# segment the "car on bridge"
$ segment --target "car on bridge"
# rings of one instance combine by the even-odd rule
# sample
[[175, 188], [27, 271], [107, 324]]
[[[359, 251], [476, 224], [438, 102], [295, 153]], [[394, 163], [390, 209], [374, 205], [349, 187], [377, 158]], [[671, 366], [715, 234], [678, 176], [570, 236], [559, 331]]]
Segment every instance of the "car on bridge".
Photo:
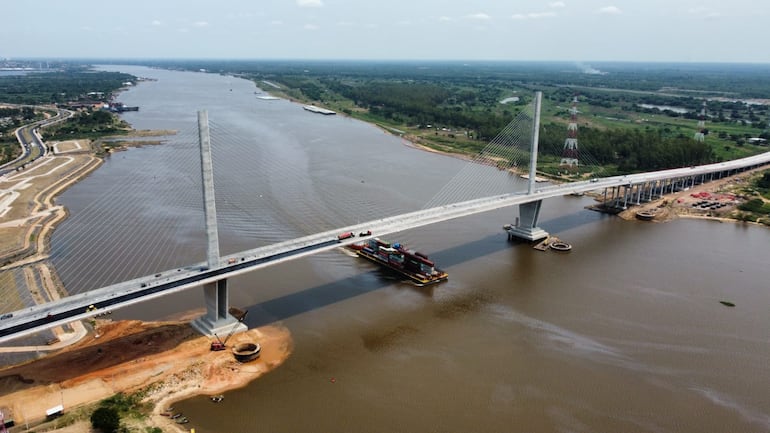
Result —
[[0, 316], [0, 320], [3, 320], [8, 319], [13, 317], [13, 313], [6, 313]]

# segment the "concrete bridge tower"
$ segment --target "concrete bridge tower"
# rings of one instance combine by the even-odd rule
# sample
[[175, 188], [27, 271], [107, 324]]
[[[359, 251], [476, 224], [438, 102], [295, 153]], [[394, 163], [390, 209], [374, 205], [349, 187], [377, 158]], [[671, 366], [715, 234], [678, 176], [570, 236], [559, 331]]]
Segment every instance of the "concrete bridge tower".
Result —
[[[201, 157], [201, 169], [203, 189], [204, 209], [207, 239], [207, 269], [213, 269], [220, 266], [220, 261], [216, 212], [213, 177], [213, 168], [207, 111], [198, 111], [199, 138]], [[206, 308], [206, 314], [194, 320], [191, 325], [204, 335], [212, 335], [224, 332], [230, 332], [239, 321], [228, 312], [229, 296], [227, 279], [225, 278], [203, 285]], [[247, 329], [246, 325], [241, 323], [237, 326]]]
[[[506, 225], [505, 229], [508, 233], [509, 239], [513, 237], [519, 238], [530, 241], [536, 241], [547, 237], [549, 233], [537, 226], [542, 200], [538, 200], [519, 205], [519, 217], [513, 225]], [[540, 121], [540, 113], [542, 97], [542, 92], [537, 91], [535, 96], [533, 121], [532, 130], [532, 139], [530, 151], [530, 170], [528, 182], [528, 194], [532, 194], [536, 191], [535, 187], [536, 181], [537, 161]]]

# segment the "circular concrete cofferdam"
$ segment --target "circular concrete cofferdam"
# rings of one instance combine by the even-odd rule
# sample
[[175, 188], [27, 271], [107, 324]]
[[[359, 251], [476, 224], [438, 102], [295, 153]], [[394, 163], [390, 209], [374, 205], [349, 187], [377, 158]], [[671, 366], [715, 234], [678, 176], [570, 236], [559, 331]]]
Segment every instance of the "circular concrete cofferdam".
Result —
[[261, 346], [257, 343], [242, 343], [233, 347], [232, 352], [236, 359], [240, 362], [247, 362], [255, 359], [260, 356]]

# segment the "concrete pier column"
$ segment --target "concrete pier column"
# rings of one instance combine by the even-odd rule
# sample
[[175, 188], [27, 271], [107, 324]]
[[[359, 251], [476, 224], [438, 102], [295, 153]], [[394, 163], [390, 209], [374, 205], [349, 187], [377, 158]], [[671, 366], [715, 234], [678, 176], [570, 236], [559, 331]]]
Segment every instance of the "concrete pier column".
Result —
[[642, 184], [638, 184], [634, 187], [636, 187], [636, 200], [635, 204], [637, 205], [641, 205]]
[[625, 210], [628, 208], [628, 204], [630, 192], [630, 187], [626, 185], [623, 186], [624, 192], [624, 197], [623, 210]]
[[[211, 336], [230, 332], [238, 321], [233, 316], [229, 314], [229, 298], [228, 283], [227, 279], [222, 279], [214, 282], [208, 283], [203, 286], [205, 305], [206, 303], [206, 313], [192, 321], [191, 325], [200, 333]], [[241, 323], [238, 330], [246, 330], [247, 326]]]
[[537, 226], [542, 200], [539, 200], [519, 205], [519, 210], [520, 216], [515, 225], [511, 226], [506, 230], [510, 237], [515, 237], [530, 241], [534, 241], [546, 238], [549, 234], [544, 230]]

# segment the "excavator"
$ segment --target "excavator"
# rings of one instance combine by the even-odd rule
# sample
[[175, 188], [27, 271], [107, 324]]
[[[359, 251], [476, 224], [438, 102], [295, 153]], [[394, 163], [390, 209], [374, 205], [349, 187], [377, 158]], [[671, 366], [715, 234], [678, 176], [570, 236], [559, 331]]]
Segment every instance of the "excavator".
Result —
[[248, 310], [244, 311], [239, 310], [233, 307], [229, 309], [230, 314], [237, 318], [237, 321], [232, 328], [224, 340], [221, 340], [216, 333], [214, 335], [217, 341], [212, 341], [210, 344], [210, 351], [221, 351], [226, 349], [226, 343], [232, 336], [246, 317]]

